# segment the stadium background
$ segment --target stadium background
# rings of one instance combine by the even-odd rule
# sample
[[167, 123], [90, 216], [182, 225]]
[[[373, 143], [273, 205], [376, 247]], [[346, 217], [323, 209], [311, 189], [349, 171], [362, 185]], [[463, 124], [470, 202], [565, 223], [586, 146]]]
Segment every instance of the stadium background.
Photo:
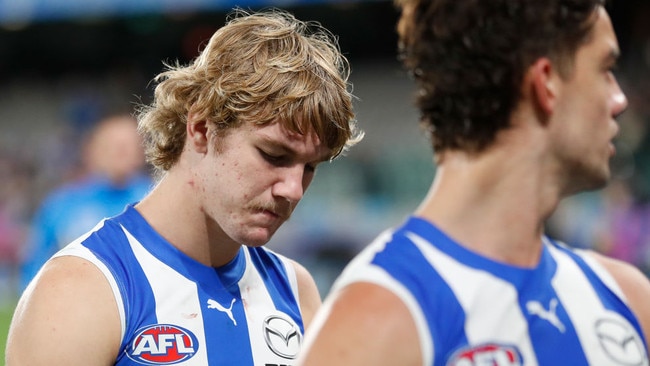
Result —
[[[317, 20], [340, 37], [341, 48], [351, 62], [357, 119], [367, 134], [365, 140], [345, 157], [323, 167], [292, 220], [283, 227], [268, 245], [303, 262], [312, 271], [324, 296], [344, 263], [384, 228], [399, 223], [422, 199], [434, 174], [429, 145], [417, 127], [417, 113], [412, 105], [412, 83], [396, 61], [395, 10], [390, 0], [345, 1], [293, 0], [271, 1], [185, 0], [0, 0], [0, 345], [0, 360], [4, 360], [6, 326], [16, 298], [16, 277], [21, 248], [34, 210], [49, 190], [72, 177], [79, 159], [77, 155], [80, 134], [100, 115], [112, 111], [133, 111], [134, 102], [149, 102], [152, 92], [151, 78], [162, 69], [162, 62], [186, 62], [195, 57], [201, 44], [219, 27], [234, 4], [252, 10], [273, 6], [289, 10], [302, 20]], [[650, 136], [647, 132], [650, 109], [650, 0], [619, 0], [610, 2], [609, 8], [623, 53], [617, 75], [630, 100], [630, 109], [620, 118], [621, 130], [614, 166], [615, 178], [606, 190], [578, 195], [565, 201], [549, 223], [550, 233], [575, 245], [615, 253], [617, 246], [633, 246], [635, 255], [630, 260], [650, 274]]]

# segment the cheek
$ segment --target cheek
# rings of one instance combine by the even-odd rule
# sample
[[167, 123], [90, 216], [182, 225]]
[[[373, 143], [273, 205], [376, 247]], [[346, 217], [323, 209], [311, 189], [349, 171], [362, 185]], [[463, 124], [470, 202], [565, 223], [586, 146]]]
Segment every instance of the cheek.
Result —
[[255, 200], [257, 196], [261, 195], [270, 185], [272, 180], [268, 171], [250, 161], [242, 160], [229, 160], [231, 164], [225, 164], [219, 167], [219, 171], [215, 172], [215, 179], [219, 180], [218, 189], [222, 192], [226, 192], [234, 200], [241, 199], [243, 203]]

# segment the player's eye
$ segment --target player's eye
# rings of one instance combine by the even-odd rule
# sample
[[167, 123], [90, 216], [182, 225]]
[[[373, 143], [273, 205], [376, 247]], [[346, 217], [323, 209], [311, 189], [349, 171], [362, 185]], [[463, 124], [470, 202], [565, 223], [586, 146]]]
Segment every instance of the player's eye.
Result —
[[261, 149], [258, 149], [259, 152], [263, 159], [270, 163], [270, 164], [277, 165], [277, 166], [282, 165], [286, 163], [286, 156], [284, 155], [278, 155], [265, 151]]

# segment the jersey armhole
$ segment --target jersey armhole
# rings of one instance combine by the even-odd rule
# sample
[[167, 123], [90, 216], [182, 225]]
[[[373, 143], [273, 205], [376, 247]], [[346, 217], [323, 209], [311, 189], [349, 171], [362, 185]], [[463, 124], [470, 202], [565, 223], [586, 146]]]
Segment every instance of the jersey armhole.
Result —
[[117, 305], [120, 318], [120, 325], [121, 329], [120, 334], [120, 343], [123, 343], [126, 328], [125, 313], [124, 305], [121, 293], [113, 275], [109, 268], [87, 248], [82, 246], [80, 242], [76, 241], [61, 250], [53, 256], [55, 257], [68, 256], [74, 256], [87, 260], [96, 266], [103, 274], [110, 286], [114, 296]]
[[407, 308], [415, 324], [420, 342], [421, 356], [423, 361], [423, 365], [429, 365], [433, 364], [433, 341], [426, 318], [417, 301], [410, 291], [381, 268], [372, 264], [367, 264], [364, 266], [359, 266], [353, 269], [345, 270], [332, 287], [332, 292], [342, 288], [353, 283], [364, 282], [370, 283], [384, 288], [398, 297]]

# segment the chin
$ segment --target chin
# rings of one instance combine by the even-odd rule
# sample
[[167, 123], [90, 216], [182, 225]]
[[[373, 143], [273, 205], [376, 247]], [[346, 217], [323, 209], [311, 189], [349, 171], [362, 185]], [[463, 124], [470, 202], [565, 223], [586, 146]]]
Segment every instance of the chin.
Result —
[[588, 169], [585, 166], [579, 167], [574, 166], [572, 177], [568, 188], [565, 193], [569, 195], [575, 194], [586, 191], [591, 191], [601, 189], [605, 187], [609, 181], [611, 173], [608, 164], [607, 166]]
[[273, 235], [275, 231], [271, 231], [267, 229], [256, 229], [255, 232], [244, 234], [239, 242], [246, 246], [253, 247], [258, 247], [263, 246], [269, 242]]
[[248, 240], [250, 241], [243, 242], [243, 245], [247, 247], [258, 248], [256, 247], [261, 247], [267, 244], [269, 240], [263, 241], [254, 241]]
[[582, 184], [578, 186], [576, 193], [583, 191], [592, 191], [601, 189], [605, 187], [609, 181], [610, 177], [609, 170], [607, 172], [603, 172], [599, 175], [594, 174], [582, 180]]

